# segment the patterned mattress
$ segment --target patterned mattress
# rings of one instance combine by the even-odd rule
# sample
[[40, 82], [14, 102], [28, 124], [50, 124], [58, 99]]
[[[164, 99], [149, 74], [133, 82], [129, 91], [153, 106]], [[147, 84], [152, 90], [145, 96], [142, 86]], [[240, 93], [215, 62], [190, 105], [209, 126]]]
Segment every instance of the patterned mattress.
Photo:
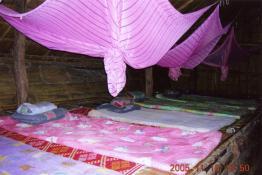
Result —
[[[24, 137], [35, 138], [51, 143], [59, 144], [63, 145], [95, 154], [103, 155], [127, 161], [135, 162], [131, 168], [146, 166], [166, 171], [170, 171], [172, 164], [184, 164], [191, 168], [204, 158], [219, 144], [221, 137], [221, 133], [216, 131], [201, 133], [172, 128], [163, 128], [125, 123], [118, 122], [107, 119], [102, 119], [92, 118], [81, 115], [72, 114], [62, 119], [39, 125], [30, 125], [16, 122], [9, 117], [4, 117], [0, 119], [0, 126], [3, 130], [19, 134]], [[185, 174], [187, 171], [176, 172], [180, 174]]]

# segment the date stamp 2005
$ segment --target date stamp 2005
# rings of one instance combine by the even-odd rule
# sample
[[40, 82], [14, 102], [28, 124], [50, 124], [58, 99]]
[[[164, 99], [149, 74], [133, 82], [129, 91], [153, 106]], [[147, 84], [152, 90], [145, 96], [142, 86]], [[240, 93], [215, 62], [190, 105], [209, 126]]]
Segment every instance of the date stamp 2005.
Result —
[[189, 168], [189, 164], [172, 164], [170, 165], [171, 169], [170, 167], [170, 172], [175, 172], [173, 173], [178, 172], [185, 172], [189, 171], [190, 167]]
[[[249, 172], [251, 167], [250, 164], [246, 163], [243, 163], [239, 165], [231, 164], [228, 165], [223, 169], [227, 168], [227, 171], [232, 173], [238, 171], [241, 173], [247, 173]], [[174, 173], [175, 174], [179, 172], [186, 172], [190, 170], [190, 165], [188, 164], [171, 164], [170, 167], [170, 172]], [[222, 171], [222, 167], [218, 165], [213, 165], [212, 167], [212, 171], [218, 173]], [[205, 167], [201, 166], [199, 168], [198, 166], [198, 171], [203, 171]]]

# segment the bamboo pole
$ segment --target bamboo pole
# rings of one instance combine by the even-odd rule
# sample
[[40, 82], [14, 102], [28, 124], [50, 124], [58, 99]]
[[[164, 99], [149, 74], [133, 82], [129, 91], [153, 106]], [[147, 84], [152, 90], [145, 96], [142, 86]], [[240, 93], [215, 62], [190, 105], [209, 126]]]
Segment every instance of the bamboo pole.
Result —
[[[15, 37], [15, 42], [13, 55], [14, 57], [14, 68], [15, 78], [16, 88], [17, 100], [17, 104], [20, 105], [22, 103], [27, 101], [28, 97], [28, 81], [26, 69], [25, 60], [25, 39], [24, 35], [18, 32], [16, 32]], [[26, 0], [16, 0], [15, 2], [16, 8], [18, 11], [23, 12], [25, 9], [26, 4]]]
[[146, 96], [152, 96], [153, 94], [153, 67], [148, 67], [150, 68], [146, 68], [145, 73], [146, 74], [145, 77], [146, 81], [144, 82], [146, 82], [145, 86]]

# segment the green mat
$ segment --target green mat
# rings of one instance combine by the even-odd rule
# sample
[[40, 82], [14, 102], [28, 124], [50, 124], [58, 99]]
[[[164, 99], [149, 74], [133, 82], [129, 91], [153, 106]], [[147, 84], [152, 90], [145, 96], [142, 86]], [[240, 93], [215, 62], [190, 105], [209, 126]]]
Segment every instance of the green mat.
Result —
[[184, 112], [188, 112], [197, 114], [214, 116], [227, 117], [233, 117], [238, 119], [243, 115], [251, 111], [255, 111], [255, 103], [254, 101], [246, 100], [232, 100], [214, 97], [201, 96], [193, 95], [185, 95], [180, 97], [176, 99], [172, 99], [162, 96], [164, 95], [158, 94], [155, 98], [151, 98], [147, 99], [143, 102], [135, 103], [143, 107], [156, 109], [167, 110], [172, 110]]
[[222, 98], [205, 96], [193, 95], [183, 95], [176, 99], [172, 98], [168, 98], [162, 95], [162, 94], [158, 94], [157, 93], [156, 98], [167, 100], [176, 101], [192, 101], [204, 103], [210, 103], [220, 105], [229, 106], [237, 108], [245, 107], [251, 110], [255, 110], [255, 108], [256, 104], [254, 100], [238, 100]]

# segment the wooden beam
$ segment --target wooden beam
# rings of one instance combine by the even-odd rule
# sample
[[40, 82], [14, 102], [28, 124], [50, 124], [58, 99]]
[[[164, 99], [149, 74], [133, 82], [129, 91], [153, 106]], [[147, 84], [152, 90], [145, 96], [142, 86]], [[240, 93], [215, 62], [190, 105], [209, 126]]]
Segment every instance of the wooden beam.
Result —
[[[19, 105], [27, 101], [28, 97], [28, 81], [26, 69], [25, 60], [25, 36], [18, 32], [16, 32], [15, 37], [15, 42], [13, 55], [14, 57], [14, 66], [15, 72], [14, 70], [15, 76], [16, 88], [17, 100], [17, 104]], [[16, 8], [18, 11], [22, 12], [25, 10], [26, 0], [15, 0]]]
[[145, 90], [146, 96], [152, 96], [153, 94], [153, 67], [148, 67], [150, 68], [146, 68], [145, 73], [146, 74], [145, 77], [146, 81], [144, 82], [146, 82], [145, 86]]
[[[262, 72], [261, 68], [262, 64], [262, 57], [261, 53], [262, 51], [260, 51], [260, 53], [259, 58], [260, 56], [259, 61], [259, 65], [258, 63], [259, 66], [258, 71], [259, 69], [258, 73], [259, 71], [259, 77], [258, 86], [258, 90], [259, 94], [258, 92], [259, 97], [260, 105], [262, 109]], [[262, 126], [262, 121], [261, 124]], [[261, 129], [262, 131], [262, 128]]]

